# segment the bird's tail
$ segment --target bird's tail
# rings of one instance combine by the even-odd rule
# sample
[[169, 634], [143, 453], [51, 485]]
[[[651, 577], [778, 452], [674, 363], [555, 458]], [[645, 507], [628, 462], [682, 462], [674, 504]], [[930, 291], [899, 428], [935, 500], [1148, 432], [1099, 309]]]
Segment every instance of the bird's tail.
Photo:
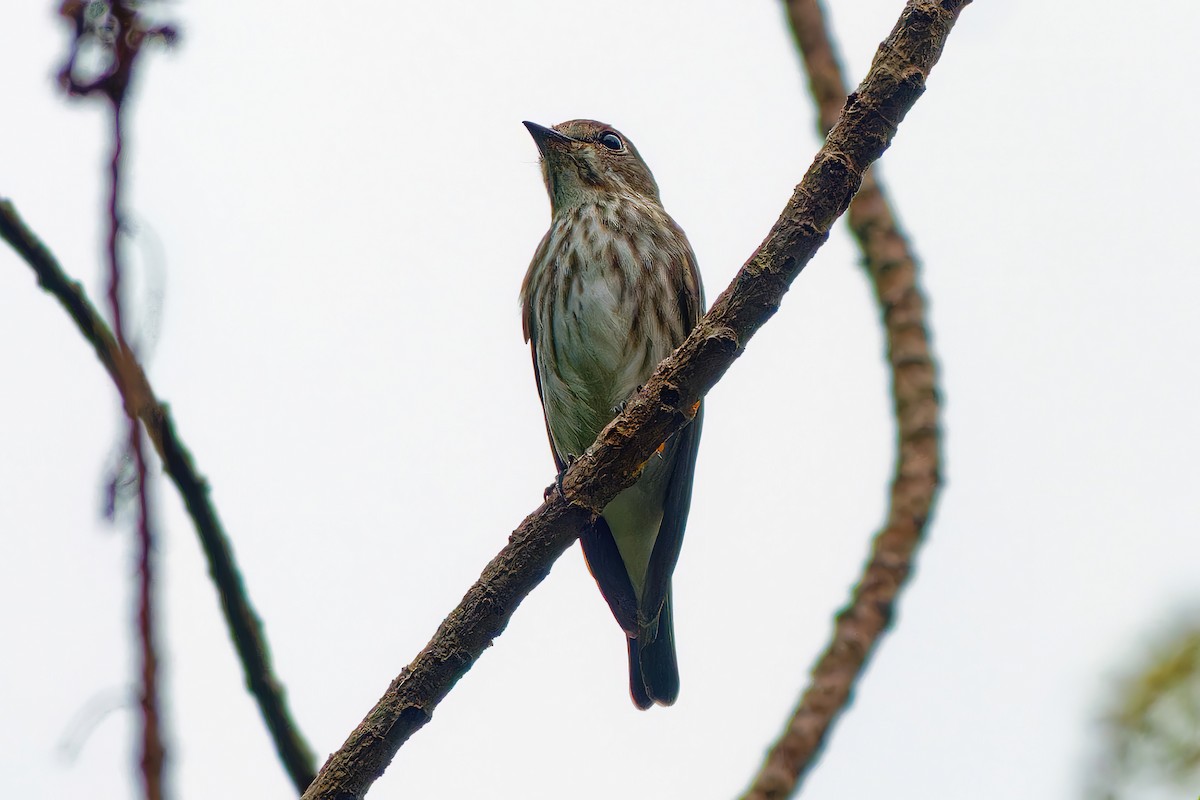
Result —
[[669, 589], [656, 625], [642, 629], [638, 637], [627, 637], [630, 674], [630, 690], [633, 701], [640, 708], [645, 709], [656, 703], [665, 706], [673, 704], [677, 699], [679, 691], [679, 675], [673, 635], [672, 605], [671, 594]]

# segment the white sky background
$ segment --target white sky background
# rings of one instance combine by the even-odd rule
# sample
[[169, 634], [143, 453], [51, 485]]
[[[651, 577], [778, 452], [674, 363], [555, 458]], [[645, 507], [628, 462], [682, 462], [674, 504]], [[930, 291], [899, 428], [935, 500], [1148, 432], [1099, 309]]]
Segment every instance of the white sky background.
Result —
[[[129, 255], [139, 277], [130, 312], [155, 343], [148, 371], [211, 486], [302, 728], [321, 756], [337, 748], [530, 510], [554, 475], [515, 299], [522, 275], [550, 216], [525, 118], [547, 124], [585, 115], [613, 123], [636, 141], [697, 252], [711, 300], [767, 232], [817, 148], [812, 103], [777, 3], [615, 2], [600, 4], [321, 4], [175, 5], [183, 46], [146, 55], [129, 117]], [[1116, 674], [1166, 624], [1200, 601], [1200, 493], [1195, 488], [1200, 339], [1195, 231], [1198, 5], [979, 1], [965, 11], [929, 84], [883, 161], [883, 176], [920, 257], [945, 395], [946, 488], [901, 613], [804, 791], [804, 798], [1068, 798], [1084, 784], [1100, 700]], [[628, 699], [622, 637], [573, 548], [377, 783], [372, 798], [734, 797], [745, 785], [796, 698], [883, 518], [894, 441], [877, 312], [842, 225], [710, 398], [688, 533], [675, 581], [683, 690], [677, 706], [638, 713]], [[1, 793], [23, 799], [134, 796], [134, 711], [106, 716], [71, 760], [59, 744], [80, 734], [77, 714], [132, 681], [131, 533], [99, 522], [101, 484], [122, 428], [113, 386], [66, 316], [7, 248], [0, 251], [0, 479]], [[170, 483], [154, 486], [161, 544], [161, 630], [172, 784], [179, 797], [294, 797], [242, 681], [192, 528]], [[0, 38], [0, 188], [99, 302], [106, 119], [98, 103], [68, 103], [51, 81], [68, 38], [47, 1], [10, 6]], [[831, 8], [841, 53], [855, 83], [902, 9], [901, 0], [836, 0]]]

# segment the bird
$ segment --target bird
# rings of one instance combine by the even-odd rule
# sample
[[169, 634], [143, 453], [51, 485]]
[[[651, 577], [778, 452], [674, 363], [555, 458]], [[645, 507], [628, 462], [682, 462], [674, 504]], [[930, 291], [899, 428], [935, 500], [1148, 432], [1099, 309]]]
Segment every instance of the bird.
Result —
[[[534, 254], [520, 290], [524, 338], [530, 345], [538, 392], [559, 479], [571, 462], [583, 453], [649, 377], [657, 364], [683, 342], [705, 311], [703, 289], [694, 253], [683, 231], [664, 210], [655, 178], [631, 141], [614, 127], [594, 120], [575, 119], [550, 127], [524, 122], [539, 151], [542, 174], [551, 205], [551, 223]], [[634, 484], [617, 495], [580, 535], [586, 564], [626, 638], [631, 698], [638, 708], [674, 704], [679, 694], [679, 673], [674, 638], [672, 582], [688, 516], [704, 409], [697, 405], [695, 417], [653, 454]]]

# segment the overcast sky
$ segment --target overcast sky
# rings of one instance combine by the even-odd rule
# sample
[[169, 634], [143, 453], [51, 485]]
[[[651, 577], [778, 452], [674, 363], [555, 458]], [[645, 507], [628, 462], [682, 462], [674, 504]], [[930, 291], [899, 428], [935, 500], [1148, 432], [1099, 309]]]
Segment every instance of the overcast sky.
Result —
[[[592, 117], [614, 124], [636, 142], [696, 252], [712, 299], [768, 231], [819, 145], [804, 77], [777, 3], [660, 2], [331, 5], [306, 1], [287, 4], [172, 4], [182, 46], [146, 55], [128, 123], [131, 317], [148, 351], [149, 374], [211, 486], [302, 728], [322, 758], [340, 744], [540, 498], [554, 471], [516, 305], [519, 282], [550, 217], [532, 142], [520, 122]], [[1105, 691], [1164, 626], [1200, 605], [1200, 535], [1196, 208], [1200, 4], [980, 0], [965, 10], [923, 95], [883, 160], [882, 174], [920, 257], [945, 400], [945, 489], [897, 619], [805, 789], [804, 798], [1070, 798], [1083, 786]], [[687, 538], [674, 582], [682, 693], [674, 708], [637, 712], [628, 699], [623, 638], [573, 548], [377, 783], [372, 798], [727, 798], [742, 790], [792, 706], [883, 518], [894, 440], [878, 316], [850, 239], [841, 225], [709, 400]], [[127, 708], [86, 723], [133, 679], [131, 532], [100, 522], [102, 486], [122, 431], [115, 389], [66, 316], [8, 249], [0, 250], [0, 631], [5, 642], [0, 697], [0, 792], [23, 799], [134, 796], [135, 713]], [[154, 482], [162, 561], [161, 625], [171, 782], [179, 798], [294, 796], [242, 681], [192, 528], [170, 483]], [[0, 189], [99, 301], [106, 134], [101, 106], [64, 100], [52, 82], [68, 38], [49, 1], [11, 3], [0, 38]], [[858, 81], [901, 11], [901, 0], [833, 0], [833, 24], [851, 81]]]

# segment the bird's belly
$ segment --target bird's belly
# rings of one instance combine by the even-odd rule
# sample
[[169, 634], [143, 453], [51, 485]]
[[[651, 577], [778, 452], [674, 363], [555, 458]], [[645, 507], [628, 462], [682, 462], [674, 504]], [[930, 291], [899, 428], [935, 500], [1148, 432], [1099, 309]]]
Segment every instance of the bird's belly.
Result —
[[654, 367], [669, 351], [635, 329], [637, 310], [632, 297], [621, 299], [619, 283], [606, 279], [600, 270], [589, 270], [574, 278], [573, 291], [567, 292], [565, 304], [558, 310], [548, 332], [553, 340], [539, 347], [539, 357], [555, 358], [556, 370], [545, 369], [542, 373], [557, 372], [557, 379], [543, 380], [548, 419], [560, 455], [581, 454], [645, 380]]
[[[620, 284], [592, 271], [578, 278], [567, 302], [553, 321], [551, 347], [539, 347], [539, 353], [553, 353], [558, 365], [558, 379], [547, 380], [543, 369], [543, 383], [549, 427], [560, 456], [581, 455], [617, 412], [618, 407], [632, 396], [661, 359], [670, 353], [669, 343], [658, 341], [639, 328], [632, 296], [623, 301], [620, 295]], [[662, 517], [668, 463], [665, 454], [654, 454], [638, 482], [618, 495], [603, 511], [639, 602]]]
[[558, 332], [566, 347], [569, 368], [583, 384], [607, 395], [610, 407], [622, 402], [637, 388], [642, 376], [638, 372], [644, 349], [633, 329], [633, 302], [620, 300], [618, 289], [600, 275], [587, 275], [580, 281], [579, 290], [573, 294], [565, 309], [565, 323]]

